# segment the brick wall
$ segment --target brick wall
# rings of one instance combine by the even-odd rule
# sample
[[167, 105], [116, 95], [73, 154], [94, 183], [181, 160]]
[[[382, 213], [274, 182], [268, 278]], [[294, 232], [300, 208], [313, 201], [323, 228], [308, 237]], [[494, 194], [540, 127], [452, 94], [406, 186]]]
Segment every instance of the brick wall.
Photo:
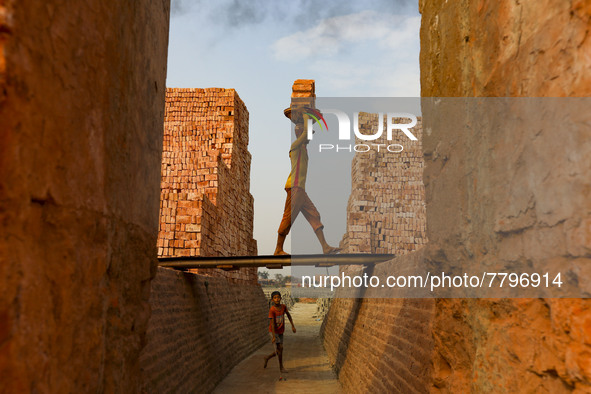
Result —
[[591, 43], [587, 38], [591, 11], [588, 0], [575, 0], [568, 2], [557, 0], [544, 0], [540, 2], [519, 2], [508, 0], [473, 2], [466, 0], [419, 0], [419, 9], [422, 14], [420, 63], [421, 73], [421, 97], [512, 97], [517, 96], [544, 97], [591, 96], [591, 78], [588, 54], [591, 50]]
[[140, 363], [142, 374], [142, 391], [148, 393], [179, 392], [210, 392], [234, 366], [268, 340], [268, 307], [266, 299], [260, 287], [247, 284], [229, 283], [226, 279], [180, 272], [159, 267], [157, 276], [152, 282], [152, 294], [150, 300], [152, 314], [146, 336], [146, 344], [140, 356]]
[[[162, 167], [160, 221], [158, 257], [257, 255], [256, 241], [252, 238], [253, 220], [253, 198], [249, 191], [251, 155], [248, 151], [248, 111], [234, 89], [211, 88], [207, 89], [191, 89], [167, 88]], [[203, 274], [228, 277], [233, 280], [257, 281], [256, 268], [245, 268], [238, 271], [228, 272], [216, 269], [194, 270]]]
[[52, 2], [1, 0], [0, 8], [0, 391], [12, 393], [138, 392], [140, 387], [139, 355], [149, 316], [148, 298], [151, 278], [155, 273], [160, 171], [169, 17], [169, 1], [139, 1], [110, 4], [100, 0]]
[[[430, 384], [432, 341], [430, 328], [434, 303], [431, 299], [333, 298], [322, 326], [321, 333], [328, 356], [339, 376], [339, 380], [347, 392], [427, 392]], [[376, 140], [374, 144], [401, 144], [405, 149], [400, 153], [389, 152], [384, 148], [363, 153], [356, 153], [352, 163], [352, 189], [347, 208], [347, 231], [340, 245], [349, 253], [392, 253], [402, 256], [421, 248], [427, 243], [425, 202], [422, 178], [424, 164], [422, 154], [422, 121], [420, 117], [416, 126], [410, 129], [418, 141], [410, 141], [402, 133], [394, 134], [392, 141], [387, 141], [385, 135]], [[365, 134], [375, 134], [377, 127], [377, 114], [360, 114], [359, 130]], [[340, 267], [347, 275], [361, 274], [359, 267]], [[396, 119], [396, 123], [405, 123], [409, 120]], [[343, 292], [337, 292], [337, 297], [345, 296]]]
[[[591, 321], [590, 299], [491, 298], [459, 299], [334, 299], [323, 325], [324, 344], [344, 386], [353, 392], [380, 390], [379, 381], [386, 374], [381, 391], [410, 392], [557, 392], [588, 391], [591, 384], [591, 342], [588, 328]], [[588, 277], [591, 211], [587, 190], [591, 190], [591, 147], [584, 128], [568, 135], [557, 130], [500, 128], [498, 133], [470, 133], [449, 123], [443, 128], [432, 122], [435, 113], [423, 113], [424, 134], [425, 188], [428, 245], [385, 264], [399, 267], [423, 265], [432, 268], [458, 263], [465, 267], [489, 261], [508, 270], [513, 262], [530, 261], [537, 266], [552, 264], [568, 268], [575, 281], [585, 290]], [[585, 57], [591, 42], [586, 38], [591, 12], [585, 2], [546, 1], [542, 3], [503, 1], [492, 2], [444, 1], [420, 1], [423, 18], [421, 30], [421, 87], [423, 96], [589, 96], [589, 63]], [[373, 353], [389, 358], [392, 366], [401, 367], [412, 386], [400, 386], [401, 371], [387, 369]], [[389, 347], [386, 338], [401, 333], [405, 346]], [[405, 303], [421, 305], [407, 315], [398, 314]], [[585, 125], [583, 111], [573, 111], [580, 125]], [[370, 304], [383, 315], [371, 317]], [[385, 321], [390, 329], [376, 335]], [[473, 126], [484, 120], [469, 118]]]
[[[158, 252], [159, 257], [257, 255], [256, 241], [252, 238], [253, 222], [253, 198], [249, 192], [251, 155], [248, 151], [248, 113], [244, 104], [233, 89], [173, 89], [167, 89], [162, 166]], [[268, 306], [264, 295], [257, 283], [257, 268], [246, 268], [235, 271], [225, 271], [217, 269], [199, 269], [184, 273], [160, 267], [152, 286], [150, 301], [152, 312], [146, 337], [146, 344], [139, 359], [142, 370], [143, 391], [152, 393], [169, 392], [210, 392], [234, 366], [264, 343], [267, 338], [267, 318]]]
[[[502, 119], [495, 119], [501, 126], [495, 132], [467, 133], [452, 127], [440, 127], [424, 140], [426, 167], [425, 171], [429, 238], [438, 262], [444, 265], [460, 260], [464, 266], [475, 266], [486, 262], [509, 271], [512, 264], [528, 261], [535, 267], [557, 266], [584, 289], [589, 279], [588, 267], [591, 262], [591, 205], [588, 192], [591, 188], [591, 147], [588, 137], [590, 130], [579, 127], [590, 120], [567, 99], [559, 99], [545, 107], [538, 102], [529, 118], [552, 119], [552, 111], [558, 110], [580, 126], [575, 130], [558, 127], [515, 127], [515, 123], [503, 127]], [[589, 2], [549, 0], [540, 3], [504, 1], [489, 2], [441, 1], [421, 1], [421, 87], [423, 96], [509, 96], [542, 97], [588, 96], [591, 92], [589, 54], [591, 43], [587, 38], [591, 16]], [[549, 392], [589, 391], [591, 386], [591, 341], [588, 328], [591, 321], [591, 303], [589, 299], [491, 299], [437, 299], [433, 323], [434, 351], [433, 360], [435, 389], [445, 392], [495, 390]], [[477, 127], [488, 119], [473, 117], [464, 119]], [[430, 127], [428, 115], [424, 114], [425, 128]], [[513, 116], [508, 108], [503, 108], [504, 114]]]
[[[422, 142], [422, 119], [418, 117], [416, 126], [410, 129], [418, 141], [411, 141], [402, 133], [393, 133], [392, 140], [387, 140], [386, 133], [371, 143], [378, 145], [382, 144], [381, 148], [362, 153], [356, 153], [352, 162], [352, 188], [347, 207], [347, 230], [340, 246], [350, 253], [376, 253], [401, 255], [417, 249], [426, 243], [424, 188], [422, 180], [423, 171]], [[378, 114], [360, 113], [359, 118], [359, 129], [362, 134], [375, 135], [378, 127]], [[399, 153], [388, 152], [386, 145], [401, 144], [405, 149]], [[394, 123], [407, 123], [408, 119], [394, 118]], [[356, 138], [356, 144], [364, 143], [361, 139]], [[384, 118], [384, 131], [386, 127]]]
[[432, 341], [430, 327], [433, 310], [433, 299], [382, 299], [334, 298], [323, 323], [322, 334], [325, 348], [332, 363], [346, 392], [356, 393], [373, 392], [399, 392], [404, 393], [427, 392], [429, 388]]

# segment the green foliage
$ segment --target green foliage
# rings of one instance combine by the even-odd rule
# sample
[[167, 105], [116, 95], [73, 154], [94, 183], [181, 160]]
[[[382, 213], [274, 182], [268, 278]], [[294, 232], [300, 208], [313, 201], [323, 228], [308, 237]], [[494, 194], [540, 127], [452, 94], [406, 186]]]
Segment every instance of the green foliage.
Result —
[[269, 272], [265, 271], [258, 271], [258, 277], [261, 279], [269, 279]]

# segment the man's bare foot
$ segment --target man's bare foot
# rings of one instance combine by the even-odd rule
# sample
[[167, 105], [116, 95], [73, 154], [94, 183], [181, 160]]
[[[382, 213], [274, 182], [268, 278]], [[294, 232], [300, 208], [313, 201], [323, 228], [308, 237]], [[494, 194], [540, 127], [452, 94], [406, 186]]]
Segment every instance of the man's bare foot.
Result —
[[264, 368], [266, 368], [269, 360], [270, 359], [265, 356], [264, 359]]
[[328, 246], [325, 248], [323, 248], [323, 253], [326, 254], [336, 254], [340, 252], [341, 250], [341, 248]]
[[274, 255], [289, 255], [289, 254], [282, 250], [276, 250], [274, 253]]

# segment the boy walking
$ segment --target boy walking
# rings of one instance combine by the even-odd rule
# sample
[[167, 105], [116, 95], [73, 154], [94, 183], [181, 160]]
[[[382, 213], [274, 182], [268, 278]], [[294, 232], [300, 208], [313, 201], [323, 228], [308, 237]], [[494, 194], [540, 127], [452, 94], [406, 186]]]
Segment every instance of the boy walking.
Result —
[[272, 302], [269, 312], [269, 331], [271, 336], [272, 342], [276, 348], [274, 352], [264, 358], [264, 368], [266, 368], [269, 360], [277, 355], [279, 362], [280, 370], [283, 374], [287, 372], [283, 366], [283, 361], [282, 357], [283, 353], [283, 335], [285, 328], [285, 321], [284, 316], [287, 316], [291, 324], [293, 333], [297, 333], [291, 316], [288, 311], [286, 305], [281, 304], [281, 295], [279, 291], [275, 291], [271, 294]]

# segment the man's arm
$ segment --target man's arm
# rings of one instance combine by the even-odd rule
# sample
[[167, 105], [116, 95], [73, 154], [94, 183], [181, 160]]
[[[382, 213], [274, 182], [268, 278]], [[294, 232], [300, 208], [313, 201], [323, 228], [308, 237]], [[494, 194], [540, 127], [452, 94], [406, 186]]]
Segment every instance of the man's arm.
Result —
[[296, 329], [293, 322], [292, 318], [290, 314], [287, 310], [287, 307], [285, 313], [286, 314], [289, 320], [292, 327], [292, 331], [295, 333], [296, 333]]
[[[305, 115], [302, 116], [303, 120], [303, 126], [304, 130], [298, 138], [293, 142], [291, 146], [290, 151], [297, 149], [299, 146], [308, 141], [306, 129], [309, 116]], [[297, 124], [296, 127], [298, 127]]]

